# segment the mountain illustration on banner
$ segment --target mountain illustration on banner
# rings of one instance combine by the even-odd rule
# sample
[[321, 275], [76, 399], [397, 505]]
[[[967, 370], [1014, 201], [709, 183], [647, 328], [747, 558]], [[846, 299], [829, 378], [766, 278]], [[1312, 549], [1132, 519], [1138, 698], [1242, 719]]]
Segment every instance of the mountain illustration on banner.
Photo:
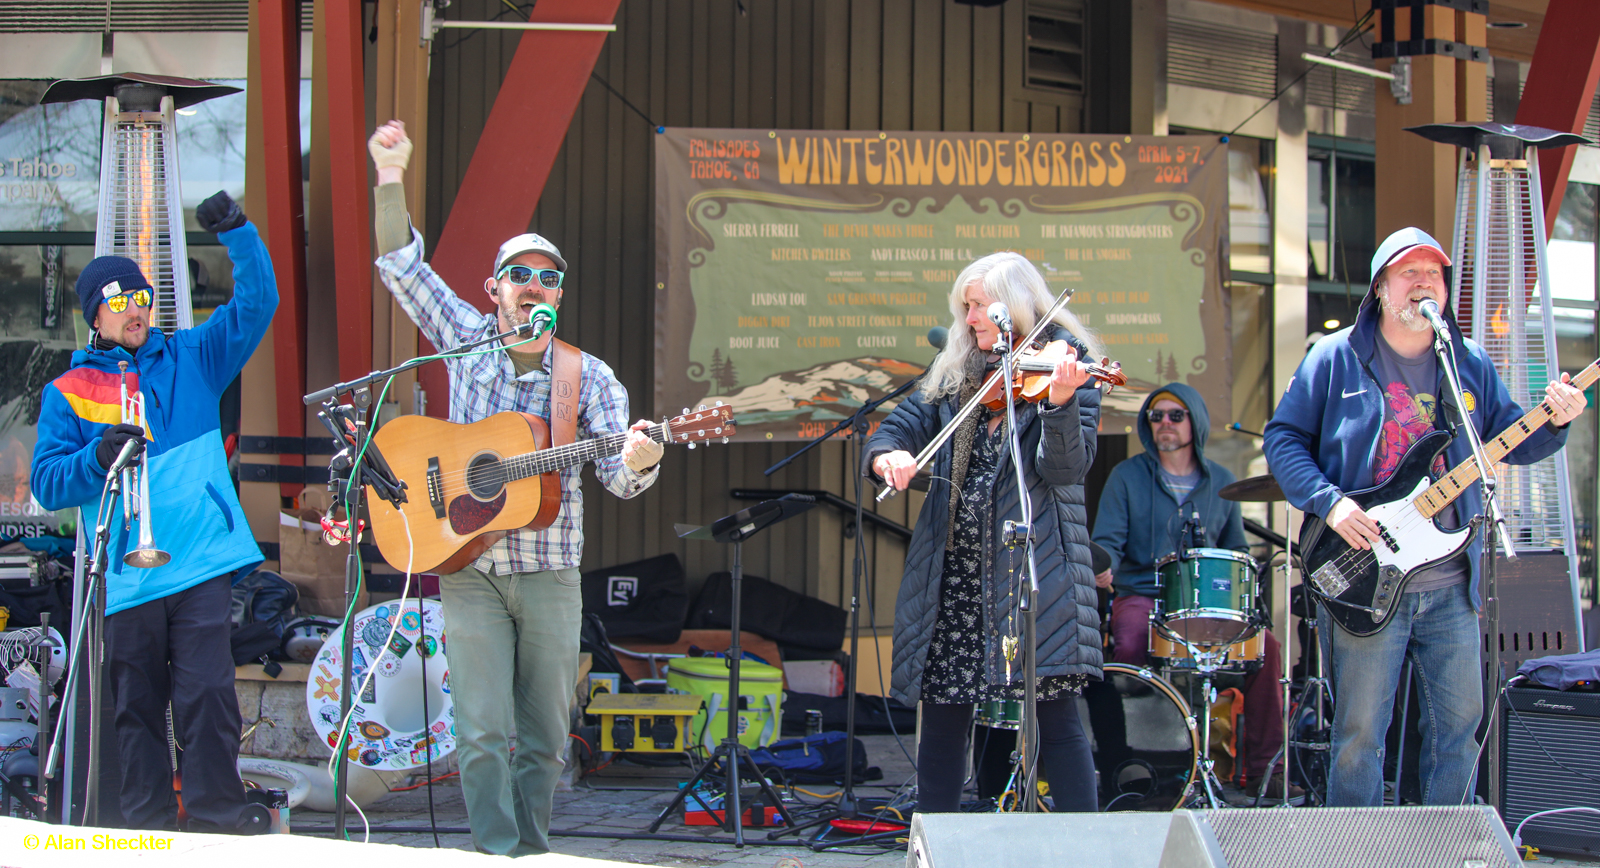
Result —
[[[836, 420], [850, 415], [864, 403], [884, 396], [906, 380], [921, 373], [922, 366], [900, 360], [868, 356], [822, 363], [805, 369], [774, 374], [760, 382], [739, 388], [727, 393], [710, 396], [731, 405], [742, 426], [797, 421]], [[892, 402], [883, 405], [884, 412], [896, 405]]]
[[[775, 374], [760, 382], [712, 397], [730, 405], [741, 426], [804, 421], [836, 421], [850, 415], [865, 403], [883, 397], [908, 379], [922, 373], [922, 366], [899, 360], [868, 356], [819, 364], [805, 369]], [[1130, 381], [1129, 388], [1115, 390], [1105, 399], [1124, 412], [1134, 413], [1155, 384], [1134, 379]], [[898, 402], [890, 401], [881, 406], [879, 413], [891, 411]]]

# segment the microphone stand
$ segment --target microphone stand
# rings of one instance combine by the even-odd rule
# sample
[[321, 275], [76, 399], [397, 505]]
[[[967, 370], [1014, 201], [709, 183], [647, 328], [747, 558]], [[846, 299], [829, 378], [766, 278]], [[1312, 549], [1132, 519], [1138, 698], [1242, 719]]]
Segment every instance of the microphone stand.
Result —
[[[859, 816], [861, 807], [854, 793], [854, 752], [860, 621], [860, 599], [864, 567], [864, 497], [862, 475], [858, 468], [854, 473], [855, 539], [850, 603], [851, 621], [849, 661], [846, 674], [846, 733], [844, 763], [845, 771], [840, 798], [833, 808], [819, 817], [797, 826], [788, 826], [767, 834], [770, 841], [814, 827], [822, 827], [809, 843], [818, 851], [825, 849], [820, 840], [830, 832], [833, 819], [853, 819]], [[791, 463], [801, 455], [843, 430], [850, 429], [847, 441], [855, 444], [854, 461], [859, 466], [868, 432], [868, 417], [880, 406], [908, 392], [921, 381], [922, 373], [882, 397], [865, 403], [857, 411], [802, 447], [763, 471], [764, 475], [769, 476]], [[876, 836], [861, 836], [838, 843], [851, 844], [867, 840], [876, 840]], [[847, 444], [846, 453], [847, 463], [852, 457]]]
[[[376, 372], [305, 395], [303, 400], [306, 405], [322, 404], [317, 417], [334, 437], [336, 453], [330, 464], [329, 488], [333, 493], [332, 511], [343, 505], [349, 524], [345, 582], [345, 616], [341, 630], [341, 666], [340, 719], [346, 727], [337, 740], [334, 774], [335, 790], [334, 828], [338, 837], [346, 833], [347, 751], [344, 746], [353, 698], [351, 650], [354, 642], [353, 618], [348, 617], [360, 583], [360, 514], [365, 486], [371, 485], [376, 493], [398, 509], [407, 499], [405, 482], [396, 478], [377, 448], [367, 437], [366, 412], [373, 402], [372, 384], [435, 360], [465, 355], [471, 350], [515, 335], [532, 334], [532, 324], [526, 325], [465, 344], [447, 352], [415, 358], [390, 369]], [[336, 399], [349, 392], [352, 404], [340, 405]]]
[[[1008, 549], [1023, 548], [1027, 571], [1027, 585], [1021, 589], [1020, 607], [1023, 617], [1022, 657], [1023, 697], [1017, 739], [1017, 749], [1013, 756], [1013, 792], [1022, 813], [1036, 810], [1039, 738], [1037, 717], [1036, 652], [1036, 611], [1038, 590], [1033, 531], [1033, 507], [1024, 473], [1015, 402], [1006, 400], [1007, 444], [1015, 472], [1021, 522], [1006, 521], [1003, 525], [1003, 542]], [[1014, 348], [998, 342], [994, 349], [1000, 352], [1000, 367], [1006, 384], [1013, 382], [1014, 355], [1028, 344], [1020, 341]], [[999, 341], [1009, 342], [1012, 335], [1004, 334]], [[1041, 323], [1050, 321], [1046, 316]]]
[[[1480, 475], [1484, 517], [1495, 533], [1485, 533], [1480, 561], [1481, 592], [1490, 640], [1488, 644], [1488, 672], [1495, 686], [1504, 683], [1500, 646], [1497, 640], [1501, 623], [1497, 584], [1497, 538], [1508, 559], [1516, 559], [1517, 553], [1496, 498], [1497, 480], [1478, 433], [1470, 421], [1448, 332], [1439, 328], [1440, 322], [1434, 322], [1434, 349], [1460, 415], [1454, 426], [1458, 431], [1464, 431], [1471, 449], [1471, 455]], [[1498, 805], [1502, 785], [1499, 757], [1498, 723], [1492, 708], [1487, 713], [1489, 724], [1483, 737], [1489, 744], [1489, 804]], [[1490, 688], [1489, 701], [1498, 702], [1498, 688]]]

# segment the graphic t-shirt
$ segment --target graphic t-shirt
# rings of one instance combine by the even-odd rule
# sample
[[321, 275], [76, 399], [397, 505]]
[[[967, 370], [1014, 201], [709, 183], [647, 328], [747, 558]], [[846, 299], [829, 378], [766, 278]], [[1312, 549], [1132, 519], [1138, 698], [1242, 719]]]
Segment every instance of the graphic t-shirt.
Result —
[[[1437, 360], [1431, 351], [1413, 359], [1404, 358], [1391, 348], [1380, 332], [1377, 336], [1374, 372], [1383, 388], [1384, 419], [1374, 461], [1374, 482], [1380, 485], [1393, 475], [1410, 446], [1418, 439], [1435, 429], [1437, 402], [1434, 391], [1438, 382]], [[1464, 555], [1418, 573], [1407, 585], [1406, 592], [1413, 593], [1445, 587], [1464, 581], [1468, 572]], [[1456, 503], [1451, 503], [1438, 515], [1440, 527], [1451, 529], [1460, 527]], [[1442, 454], [1433, 463], [1431, 470], [1436, 477], [1447, 469]]]

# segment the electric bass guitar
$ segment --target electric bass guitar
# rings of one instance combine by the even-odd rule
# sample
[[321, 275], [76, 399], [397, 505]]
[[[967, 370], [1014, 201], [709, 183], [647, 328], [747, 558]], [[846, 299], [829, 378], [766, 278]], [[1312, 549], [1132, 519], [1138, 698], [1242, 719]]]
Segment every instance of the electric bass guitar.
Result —
[[[368, 503], [374, 539], [385, 561], [400, 571], [447, 573], [464, 568], [512, 529], [543, 529], [554, 523], [561, 506], [560, 470], [623, 452], [628, 433], [611, 434], [552, 448], [547, 424], [536, 415], [506, 411], [466, 425], [421, 416], [403, 415], [382, 426], [372, 438], [396, 477], [407, 482], [408, 496], [398, 510], [367, 487]], [[643, 430], [656, 443], [694, 445], [702, 441], [726, 440], [736, 433], [731, 406], [701, 407]]]
[[[1433, 431], [1413, 443], [1390, 478], [1378, 486], [1348, 495], [1379, 525], [1382, 541], [1369, 550], [1353, 548], [1320, 517], [1309, 516], [1299, 535], [1299, 552], [1305, 574], [1335, 623], [1354, 636], [1368, 636], [1380, 632], [1392, 620], [1394, 605], [1415, 573], [1455, 556], [1468, 546], [1483, 520], [1476, 516], [1460, 529], [1444, 530], [1437, 524], [1437, 515], [1480, 478], [1477, 465], [1470, 457], [1434, 482], [1428, 470], [1453, 438], [1447, 431]], [[1555, 415], [1546, 400], [1495, 437], [1485, 439], [1484, 449], [1490, 464], [1497, 463]], [[1599, 358], [1571, 379], [1573, 386], [1583, 391], [1600, 378]]]

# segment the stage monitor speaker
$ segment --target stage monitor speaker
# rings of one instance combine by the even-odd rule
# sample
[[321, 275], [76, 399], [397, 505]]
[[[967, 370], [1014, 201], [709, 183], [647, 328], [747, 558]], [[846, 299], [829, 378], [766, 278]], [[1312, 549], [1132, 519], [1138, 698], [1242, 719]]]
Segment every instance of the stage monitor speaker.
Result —
[[1521, 863], [1499, 818], [1488, 806], [1454, 807], [1416, 807], [1182, 811], [1176, 812], [1157, 868], [1330, 868], [1359, 865], [1363, 868], [1511, 868]]
[[[1577, 806], [1600, 807], [1600, 694], [1509, 687], [1499, 709], [1504, 783], [1499, 808], [1509, 830], [1538, 811]], [[1543, 816], [1524, 825], [1521, 835], [1523, 843], [1546, 849], [1600, 856], [1600, 820], [1588, 812]]]
[[906, 861], [907, 868], [994, 868], [998, 866], [1072, 866], [1076, 868], [1157, 868], [1174, 814], [1162, 813], [1120, 812], [1091, 814], [1049, 813], [964, 814], [960, 813], [917, 814], [913, 817]]

